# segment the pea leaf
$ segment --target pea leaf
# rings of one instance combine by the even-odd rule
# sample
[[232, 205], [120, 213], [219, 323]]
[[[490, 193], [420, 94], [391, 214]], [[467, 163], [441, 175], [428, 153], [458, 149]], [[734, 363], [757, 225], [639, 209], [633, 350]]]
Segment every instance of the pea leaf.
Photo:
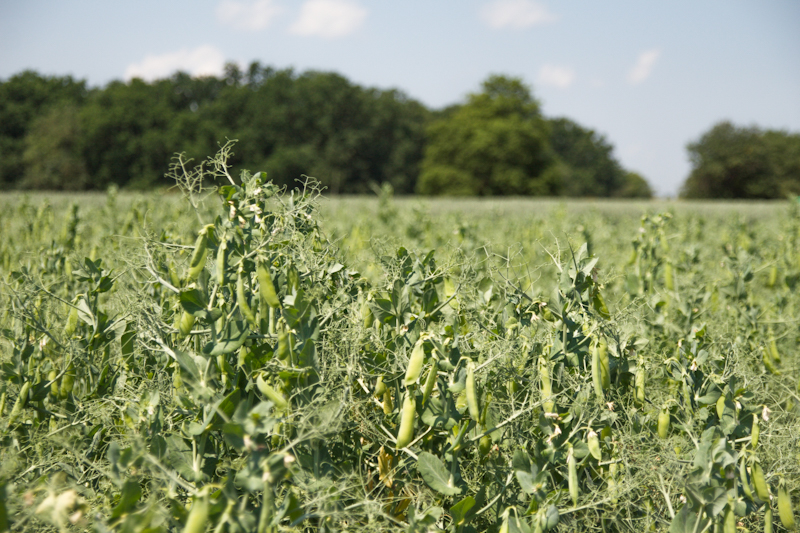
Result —
[[417, 469], [425, 482], [430, 488], [442, 494], [450, 496], [462, 493], [461, 488], [452, 485], [450, 481], [450, 474], [441, 460], [434, 455], [428, 452], [423, 452], [418, 455]]
[[206, 344], [203, 349], [203, 353], [210, 356], [222, 355], [236, 351], [242, 346], [247, 339], [250, 332], [245, 321], [229, 321], [221, 333], [219, 341]]

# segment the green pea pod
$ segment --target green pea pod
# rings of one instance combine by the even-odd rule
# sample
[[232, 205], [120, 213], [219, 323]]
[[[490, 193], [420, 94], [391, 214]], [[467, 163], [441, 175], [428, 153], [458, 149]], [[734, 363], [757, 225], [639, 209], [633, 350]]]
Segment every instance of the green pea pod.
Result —
[[722, 419], [724, 412], [725, 406], [725, 402], [726, 398], [724, 394], [721, 394], [716, 403], [716, 412], [718, 416], [719, 419]]
[[769, 350], [766, 346], [762, 346], [762, 361], [766, 369], [772, 374], [776, 375], [780, 375], [780, 371], [777, 369], [773, 363], [771, 354]]
[[668, 410], [662, 409], [658, 415], [657, 426], [657, 433], [660, 439], [665, 439], [668, 437], [670, 425], [670, 414]]
[[183, 337], [187, 336], [188, 334], [192, 332], [192, 327], [194, 326], [195, 316], [188, 311], [184, 311], [181, 315], [181, 317], [178, 323], [178, 329]]
[[592, 359], [592, 380], [595, 393], [600, 402], [604, 402], [604, 395], [602, 381], [602, 375], [600, 358], [597, 346], [593, 344], [590, 347], [590, 351]]
[[475, 368], [474, 364], [471, 360], [467, 366], [466, 385], [465, 390], [468, 410], [471, 418], [477, 422], [480, 420], [480, 411], [478, 403], [477, 391], [474, 373]]
[[6, 392], [3, 392], [0, 396], [0, 416], [2, 416], [5, 408], [7, 397]]
[[773, 514], [770, 503], [768, 501], [765, 506], [765, 510], [764, 523], [765, 524], [764, 531], [766, 533], [773, 533]]
[[374, 315], [372, 309], [367, 300], [365, 300], [362, 304], [360, 312], [362, 317], [363, 323], [365, 330], [373, 326], [374, 320]]
[[177, 270], [175, 266], [174, 261], [170, 260], [168, 265], [168, 269], [170, 281], [174, 287], [179, 288], [181, 285], [179, 277], [177, 273]]
[[404, 448], [412, 442], [414, 435], [414, 424], [416, 412], [416, 406], [413, 394], [407, 392], [403, 405], [398, 433], [396, 446], [397, 450]]
[[405, 377], [404, 383], [406, 387], [416, 383], [421, 373], [422, 367], [424, 363], [425, 354], [423, 345], [424, 341], [421, 337], [415, 344], [410, 357]]
[[374, 397], [378, 398], [383, 396], [387, 389], [386, 385], [383, 381], [383, 376], [379, 376], [376, 382], [376, 385], [374, 391]]
[[31, 386], [31, 381], [26, 381], [22, 386], [20, 390], [19, 395], [15, 403], [9, 416], [8, 422], [9, 426], [16, 422], [17, 419], [20, 415], [27, 403], [28, 396]]
[[55, 370], [51, 370], [48, 374], [48, 380], [50, 383], [50, 394], [56, 399], [59, 395], [59, 387], [60, 385], [57, 378], [59, 373]]
[[268, 304], [272, 308], [276, 308], [280, 307], [280, 302], [268, 267], [263, 263], [259, 261], [256, 272], [259, 283], [260, 298]]
[[276, 355], [280, 361], [284, 361], [290, 356], [291, 348], [290, 333], [284, 331], [279, 333], [278, 338], [278, 342], [276, 351]]
[[207, 254], [208, 240], [207, 232], [209, 227], [207, 226], [200, 230], [190, 262], [187, 278], [187, 283], [197, 280], [197, 279], [205, 266]]
[[579, 493], [576, 458], [575, 458], [572, 445], [570, 443], [567, 457], [568, 473], [568, 490], [574, 506], [576, 507], [578, 501]]
[[183, 533], [201, 533], [205, 532], [208, 526], [209, 504], [207, 496], [204, 495], [199, 498], [196, 498], [188, 515]]
[[479, 451], [479, 457], [484, 461], [491, 451], [492, 443], [490, 435], [483, 435], [479, 441], [478, 449]]
[[183, 382], [181, 374], [180, 367], [176, 366], [173, 370], [173, 387], [176, 391], [180, 390], [183, 386]]
[[285, 397], [279, 392], [264, 381], [261, 375], [259, 375], [256, 382], [259, 389], [279, 410], [285, 410], [289, 404]]
[[598, 357], [600, 364], [601, 383], [604, 390], [608, 389], [610, 386], [610, 366], [608, 352], [608, 345], [605, 338], [601, 337], [598, 342]]
[[792, 509], [792, 504], [790, 495], [786, 487], [784, 479], [781, 479], [779, 483], [777, 503], [779, 517], [784, 527], [789, 530], [794, 530], [795, 526], [795, 521]]
[[72, 337], [75, 332], [77, 328], [78, 320], [78, 312], [77, 308], [74, 303], [70, 308], [67, 319], [64, 329], [64, 334], [68, 337]]
[[756, 492], [756, 494], [761, 501], [765, 502], [769, 502], [770, 500], [769, 490], [765, 480], [764, 474], [760, 464], [756, 459], [751, 468], [751, 475]]
[[670, 291], [674, 290], [674, 283], [672, 263], [668, 262], [664, 266], [664, 277], [665, 285], [666, 289]]
[[742, 486], [745, 496], [752, 501], [753, 500], [753, 496], [750, 483], [748, 478], [745, 459], [745, 455], [742, 455], [739, 466], [739, 470], [740, 482]]
[[244, 274], [241, 265], [238, 272], [236, 289], [237, 303], [239, 304], [239, 308], [243, 316], [253, 328], [257, 328], [255, 316], [248, 303], [244, 287]]
[[590, 430], [587, 435], [587, 444], [591, 455], [598, 461], [602, 461], [602, 455], [600, 447], [599, 439], [596, 432]]
[[618, 463], [613, 461], [609, 466], [607, 482], [608, 486], [608, 492], [610, 495], [611, 503], [615, 506], [618, 502], [618, 485], [617, 481]]
[[759, 439], [760, 433], [760, 428], [758, 420], [758, 415], [754, 413], [752, 422], [751, 431], [751, 446], [754, 450], [757, 447]]
[[781, 357], [776, 344], [775, 338], [771, 336], [769, 343], [769, 347], [771, 356], [773, 361], [777, 364], [781, 364]]
[[723, 528], [723, 533], [736, 533], [736, 520], [734, 510], [734, 505], [733, 501], [729, 501], [725, 511], [724, 517]]
[[428, 400], [430, 397], [435, 386], [436, 381], [438, 373], [438, 359], [433, 358], [432, 364], [426, 379], [423, 392], [422, 406], [426, 405]]
[[640, 361], [635, 378], [635, 403], [640, 407], [644, 405], [645, 398], [645, 394], [646, 374], [643, 367], [642, 363]]
[[544, 411], [548, 413], [553, 413], [555, 410], [555, 402], [551, 399], [553, 395], [549, 369], [549, 363], [545, 355], [543, 354], [538, 357], [538, 367], [541, 385], [541, 393]]
[[216, 272], [217, 284], [220, 286], [224, 285], [226, 276], [226, 267], [227, 245], [227, 240], [222, 240], [217, 251], [216, 262]]
[[772, 289], [777, 281], [778, 274], [778, 270], [777, 266], [773, 265], [770, 269], [768, 279], [767, 286]]
[[384, 414], [388, 416], [394, 411], [394, 407], [392, 399], [391, 392], [387, 387], [383, 394], [383, 403], [382, 405]]
[[74, 363], [71, 362], [62, 378], [60, 387], [59, 394], [62, 399], [66, 399], [72, 392], [74, 388], [74, 384], [76, 375]]

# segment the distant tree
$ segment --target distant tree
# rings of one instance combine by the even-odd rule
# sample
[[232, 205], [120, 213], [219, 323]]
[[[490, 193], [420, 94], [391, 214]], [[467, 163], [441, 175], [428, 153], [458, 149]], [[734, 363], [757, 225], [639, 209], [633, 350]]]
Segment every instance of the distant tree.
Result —
[[23, 155], [25, 166], [25, 174], [18, 184], [19, 189], [85, 190], [90, 184], [88, 173], [80, 149], [82, 134], [78, 108], [70, 103], [62, 106], [53, 107], [47, 112], [34, 120], [25, 138], [25, 147]]
[[614, 196], [624, 198], [653, 198], [653, 192], [651, 187], [644, 177], [637, 173], [632, 171], [625, 171], [625, 181], [622, 187], [615, 192]]
[[697, 141], [689, 144], [687, 148], [692, 166], [691, 173], [681, 188], [681, 196], [687, 198], [781, 198], [787, 195], [800, 193], [800, 135], [780, 131], [762, 130], [756, 127], [738, 127], [725, 120], [715, 125]]
[[88, 92], [85, 81], [77, 81], [70, 77], [58, 77], [44, 76], [32, 71], [25, 71], [4, 81], [0, 81], [0, 185], [9, 186], [19, 181], [26, 173], [23, 155], [25, 151], [25, 138], [36, 118], [46, 114], [54, 107], [65, 105], [80, 105], [87, 96]]
[[541, 115], [539, 104], [532, 96], [528, 87], [519, 79], [500, 76], [492, 76], [483, 82], [481, 93], [470, 95], [466, 104], [445, 114], [428, 127], [428, 140], [416, 190], [421, 194], [468, 195], [547, 195], [556, 193], [558, 184], [550, 181], [551, 174], [546, 172], [554, 161], [548, 146], [548, 133], [546, 124]]
[[652, 193], [646, 181], [639, 175], [625, 171], [613, 155], [613, 147], [605, 137], [566, 118], [548, 120], [550, 128], [550, 143], [561, 164], [558, 171], [561, 184], [559, 194], [567, 196], [620, 197], [651, 197]]

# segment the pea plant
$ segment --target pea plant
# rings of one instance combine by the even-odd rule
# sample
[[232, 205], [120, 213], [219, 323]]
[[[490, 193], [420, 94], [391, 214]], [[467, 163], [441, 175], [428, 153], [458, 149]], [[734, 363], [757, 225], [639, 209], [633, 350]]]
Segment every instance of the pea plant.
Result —
[[[68, 209], [66, 229], [33, 262], [4, 247], [3, 354], [0, 360], [0, 530], [196, 532], [360, 531], [449, 532], [646, 531], [697, 532], [792, 528], [800, 474], [797, 463], [776, 459], [796, 441], [797, 410], [775, 399], [775, 381], [796, 397], [796, 358], [774, 359], [790, 327], [786, 322], [764, 323], [761, 310], [769, 308], [777, 317], [791, 314], [785, 302], [752, 294], [751, 255], [728, 261], [731, 276], [720, 281], [722, 303], [747, 302], [734, 313], [733, 340], [702, 319], [714, 303], [705, 288], [686, 287], [693, 261], [667, 245], [672, 216], [644, 217], [621, 294], [609, 298], [613, 282], [587, 244], [550, 251], [546, 280], [509, 276], [509, 270], [465, 248], [451, 255], [400, 246], [376, 259], [381, 276], [366, 276], [354, 268], [325, 232], [317, 210], [321, 194], [313, 179], [290, 191], [272, 185], [264, 173], [230, 176], [230, 146], [195, 168], [178, 156], [171, 169], [189, 214], [162, 214], [158, 231], [147, 225], [148, 207], [140, 202], [123, 221], [111, 196], [106, 207], [108, 228], [95, 228], [94, 244], [83, 242], [79, 210]], [[24, 207], [30, 243], [54, 224], [52, 210]], [[116, 243], [119, 255], [106, 257], [116, 229], [128, 239]], [[384, 195], [386, 223], [399, 212]]]

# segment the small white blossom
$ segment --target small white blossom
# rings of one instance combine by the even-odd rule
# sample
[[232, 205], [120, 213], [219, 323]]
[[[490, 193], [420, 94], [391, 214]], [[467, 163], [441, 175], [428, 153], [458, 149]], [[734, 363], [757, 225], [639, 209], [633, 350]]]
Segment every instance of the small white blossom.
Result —
[[562, 434], [562, 432], [559, 426], [557, 424], [553, 433], [550, 437], [549, 436], [546, 440], [546, 441], [549, 445], [557, 436]]
[[765, 405], [764, 404], [762, 411], [762, 418], [764, 421], [768, 421], [771, 412], [769, 408]]

